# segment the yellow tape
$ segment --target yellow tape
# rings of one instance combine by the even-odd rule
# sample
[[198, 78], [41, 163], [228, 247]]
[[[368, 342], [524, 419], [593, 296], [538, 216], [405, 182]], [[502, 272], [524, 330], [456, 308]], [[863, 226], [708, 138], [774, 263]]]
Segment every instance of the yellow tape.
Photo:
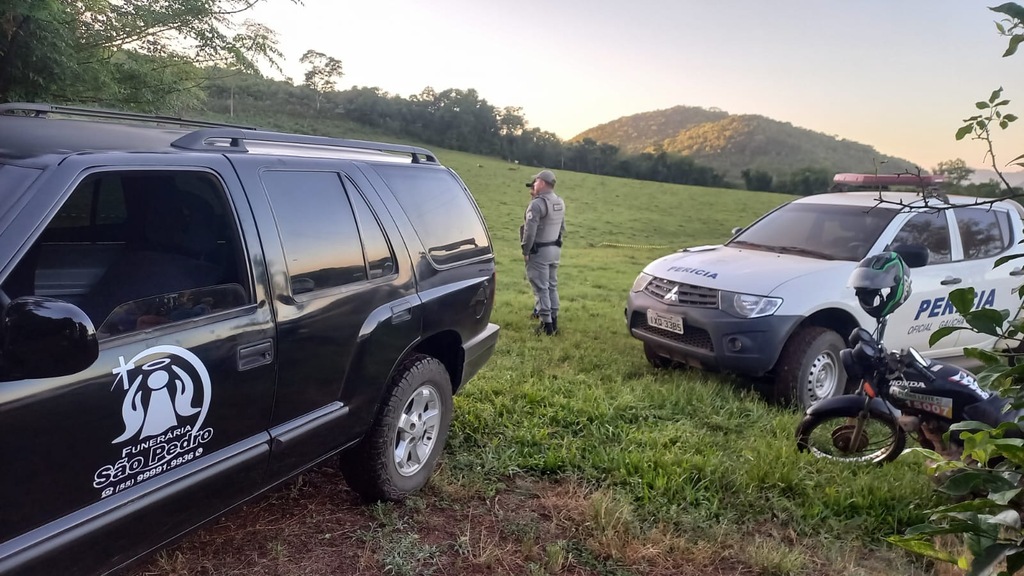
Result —
[[664, 245], [641, 245], [629, 244], [611, 243], [603, 242], [599, 244], [598, 243], [598, 247], [605, 246], [646, 249], [649, 248], [667, 248], [670, 246]]

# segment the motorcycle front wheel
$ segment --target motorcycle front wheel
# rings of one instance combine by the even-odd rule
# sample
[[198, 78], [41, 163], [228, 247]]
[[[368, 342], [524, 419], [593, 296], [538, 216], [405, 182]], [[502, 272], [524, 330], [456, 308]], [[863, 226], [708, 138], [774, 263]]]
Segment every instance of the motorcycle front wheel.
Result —
[[906, 434], [892, 415], [871, 411], [864, 414], [865, 420], [858, 435], [857, 430], [857, 420], [862, 414], [862, 410], [852, 409], [839, 409], [806, 415], [797, 427], [797, 446], [799, 450], [809, 452], [818, 457], [842, 461], [882, 464], [895, 460], [903, 452], [906, 442]]

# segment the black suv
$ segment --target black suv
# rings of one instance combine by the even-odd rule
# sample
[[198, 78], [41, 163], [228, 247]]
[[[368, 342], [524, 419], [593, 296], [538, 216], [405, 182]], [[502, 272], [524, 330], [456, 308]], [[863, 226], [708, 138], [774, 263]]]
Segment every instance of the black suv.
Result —
[[407, 146], [269, 132], [250, 128], [91, 109], [33, 104], [0, 104], [0, 457], [0, 574], [94, 574], [117, 569], [335, 454], [349, 485], [366, 499], [398, 500], [426, 484], [446, 443], [453, 407], [452, 396], [491, 358], [500, 330], [490, 321], [495, 291], [495, 263], [487, 227], [467, 186], [428, 150]]

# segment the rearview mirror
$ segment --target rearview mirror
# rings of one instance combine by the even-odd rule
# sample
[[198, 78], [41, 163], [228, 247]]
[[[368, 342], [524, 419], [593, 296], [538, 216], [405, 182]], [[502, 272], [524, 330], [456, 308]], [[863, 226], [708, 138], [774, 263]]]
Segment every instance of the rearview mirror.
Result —
[[88, 316], [78, 307], [58, 299], [28, 296], [15, 299], [7, 306], [2, 319], [2, 380], [7, 381], [19, 379], [59, 377], [76, 373], [90, 366], [98, 358], [98, 343], [94, 327]]

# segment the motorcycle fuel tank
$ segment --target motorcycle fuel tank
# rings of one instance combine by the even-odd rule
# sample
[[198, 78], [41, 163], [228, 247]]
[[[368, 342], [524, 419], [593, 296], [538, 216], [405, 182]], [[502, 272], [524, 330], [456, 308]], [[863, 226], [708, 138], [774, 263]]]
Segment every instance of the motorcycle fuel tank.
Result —
[[929, 413], [956, 422], [964, 419], [963, 412], [966, 407], [989, 398], [990, 394], [981, 388], [973, 374], [957, 366], [932, 361], [924, 370], [914, 367], [904, 370], [902, 376], [891, 381], [889, 392], [892, 403], [902, 411]]

